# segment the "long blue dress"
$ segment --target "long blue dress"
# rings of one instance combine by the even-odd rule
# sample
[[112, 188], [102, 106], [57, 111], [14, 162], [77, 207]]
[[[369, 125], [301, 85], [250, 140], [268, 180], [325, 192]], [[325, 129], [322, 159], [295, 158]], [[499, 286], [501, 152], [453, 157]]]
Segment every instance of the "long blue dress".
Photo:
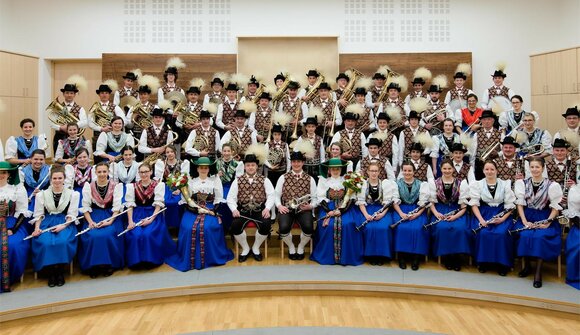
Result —
[[580, 230], [577, 223], [570, 229], [567, 237], [566, 244], [566, 281], [571, 285], [580, 290]]
[[[393, 210], [391, 205], [382, 219], [368, 222], [362, 231], [363, 236], [364, 256], [369, 257], [376, 256], [393, 258], [392, 252], [393, 246], [393, 232], [390, 226], [393, 222], [392, 215]], [[364, 201], [367, 213], [371, 216], [382, 208], [386, 196], [390, 199], [391, 195], [386, 194], [386, 189], [382, 185], [376, 190], [366, 187], [366, 181], [359, 195], [359, 202]], [[357, 226], [363, 223], [366, 219], [360, 210], [356, 212], [359, 216]]]
[[[234, 258], [234, 256], [231, 250], [227, 248], [224, 235], [224, 228], [218, 221], [217, 217], [207, 214], [196, 214], [189, 210], [185, 210], [181, 223], [177, 248], [177, 254], [166, 260], [167, 264], [180, 271], [188, 271], [192, 269], [196, 269], [200, 270], [209, 267], [223, 265]], [[214, 178], [209, 178], [203, 184], [199, 178], [193, 179], [190, 183], [190, 191], [196, 204], [213, 211], [215, 208], [214, 203], [219, 203], [221, 200], [221, 184], [219, 180], [215, 180]]]
[[[363, 234], [354, 228], [359, 224], [360, 215], [357, 214], [355, 207], [351, 206], [341, 216], [330, 218], [328, 226], [323, 227], [322, 221], [319, 221], [314, 236], [314, 249], [310, 259], [324, 265], [331, 265], [335, 264], [348, 265], [359, 265], [364, 263], [363, 253], [364, 255]], [[324, 182], [328, 187], [322, 186], [322, 190], [323, 198], [329, 199], [328, 208], [331, 211], [340, 206], [345, 195], [345, 190], [342, 184], [342, 178], [329, 178]], [[323, 217], [328, 213], [321, 208], [319, 214], [319, 218]], [[321, 195], [321, 182], [319, 182], [318, 194]]]
[[[100, 228], [94, 228], [85, 233], [80, 236], [80, 241], [78, 257], [81, 269], [84, 271], [88, 270], [95, 266], [103, 265], [107, 265], [114, 269], [119, 269], [124, 267], [124, 237], [116, 237], [123, 229], [123, 221], [120, 216], [114, 219], [111, 225]], [[110, 182], [104, 199], [95, 188], [95, 182], [89, 184], [85, 184], [83, 191], [84, 192], [82, 212], [89, 212], [92, 219], [96, 224], [113, 216], [113, 206], [119, 213], [123, 209], [121, 205], [122, 189], [122, 185]], [[85, 221], [81, 229], [86, 229], [89, 224]]]
[[[396, 252], [400, 252], [423, 255], [427, 255], [429, 252], [430, 233], [422, 227], [428, 223], [427, 210], [424, 210], [422, 214], [413, 220], [400, 223], [395, 229], [394, 236], [394, 248]], [[415, 179], [413, 183], [410, 192], [403, 179], [399, 179], [397, 183], [400, 202], [399, 207], [403, 213], [408, 213], [419, 207], [419, 205], [426, 201], [427, 192], [420, 193], [420, 189], [426, 189], [427, 186], [423, 186], [420, 180]], [[397, 222], [401, 219], [400, 215], [395, 211], [393, 213], [393, 222]]]
[[[30, 164], [21, 169], [21, 179], [27, 192], [27, 195], [29, 198], [36, 188], [37, 187], [41, 190], [48, 189], [50, 180], [48, 176], [50, 172], [50, 166], [45, 164], [42, 167], [38, 174], [34, 173], [34, 171], [31, 164]], [[33, 195], [27, 209], [30, 211], [34, 211], [36, 199]], [[41, 187], [38, 187], [39, 183]]]

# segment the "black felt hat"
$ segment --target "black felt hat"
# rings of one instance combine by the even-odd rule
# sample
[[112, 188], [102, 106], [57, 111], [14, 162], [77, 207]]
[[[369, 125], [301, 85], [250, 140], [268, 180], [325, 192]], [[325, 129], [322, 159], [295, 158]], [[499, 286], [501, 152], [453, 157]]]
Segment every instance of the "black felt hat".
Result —
[[309, 77], [311, 76], [316, 77], [318, 78], [320, 75], [318, 71], [314, 69], [310, 70], [309, 70], [307, 74], [305, 75]]
[[564, 118], [568, 116], [576, 116], [580, 117], [580, 113], [577, 106], [575, 106], [573, 107], [567, 108], [566, 112], [563, 114], [562, 115]]
[[125, 76], [122, 76], [123, 79], [129, 79], [135, 81], [139, 78], [138, 77], [135, 73], [131, 72], [127, 72]]
[[340, 79], [345, 79], [348, 83], [350, 80], [350, 79], [345, 73], [341, 72], [341, 74], [340, 72], [336, 78], [336, 82], [337, 81]]
[[60, 91], [64, 93], [65, 92], [71, 92], [78, 93], [79, 90], [75, 84], [65, 84], [64, 86]]
[[100, 94], [101, 92], [105, 92], [112, 93], [112, 91], [110, 87], [109, 86], [105, 84], [101, 84], [97, 90], [96, 89], [96, 94]]

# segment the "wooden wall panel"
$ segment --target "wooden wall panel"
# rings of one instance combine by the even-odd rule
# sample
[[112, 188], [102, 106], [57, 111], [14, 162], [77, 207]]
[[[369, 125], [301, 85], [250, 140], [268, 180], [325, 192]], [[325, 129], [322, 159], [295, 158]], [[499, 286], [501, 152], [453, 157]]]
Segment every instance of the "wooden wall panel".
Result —
[[[144, 74], [152, 75], [158, 77], [163, 84], [163, 75], [166, 63], [169, 58], [176, 56], [180, 57], [186, 65], [186, 68], [179, 70], [178, 85], [186, 89], [190, 80], [195, 77], [202, 77], [206, 82], [206, 86], [202, 95], [210, 89], [209, 84], [214, 73], [219, 72], [231, 73], [236, 72], [237, 64], [237, 55], [233, 54], [103, 54], [102, 59], [102, 78], [107, 79], [113, 78], [118, 81], [119, 85], [122, 86], [122, 76], [132, 69], [140, 68]], [[152, 93], [151, 100], [156, 101], [157, 95]]]
[[[425, 66], [432, 72], [434, 78], [438, 74], [443, 74], [447, 75], [449, 82], [449, 87], [453, 87], [453, 77], [456, 67], [460, 63], [472, 63], [472, 52], [451, 52], [449, 53], [402, 53], [362, 54], [340, 54], [339, 59], [339, 64], [341, 72], [350, 68], [354, 68], [369, 76], [373, 75], [378, 67], [382, 65], [387, 65], [395, 72], [405, 75], [410, 82], [412, 79], [413, 73], [418, 67]], [[466, 86], [472, 88], [472, 81], [473, 73], [467, 80]], [[447, 90], [443, 90], [442, 99], [443, 99]], [[409, 83], [409, 91], [413, 88]]]

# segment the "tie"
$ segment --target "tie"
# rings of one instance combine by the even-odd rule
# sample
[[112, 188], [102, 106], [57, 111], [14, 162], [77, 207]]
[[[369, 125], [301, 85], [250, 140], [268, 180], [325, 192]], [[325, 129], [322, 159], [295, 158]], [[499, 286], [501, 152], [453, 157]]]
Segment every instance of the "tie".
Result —
[[561, 162], [560, 163], [559, 161], [558, 166], [565, 166], [565, 164]]

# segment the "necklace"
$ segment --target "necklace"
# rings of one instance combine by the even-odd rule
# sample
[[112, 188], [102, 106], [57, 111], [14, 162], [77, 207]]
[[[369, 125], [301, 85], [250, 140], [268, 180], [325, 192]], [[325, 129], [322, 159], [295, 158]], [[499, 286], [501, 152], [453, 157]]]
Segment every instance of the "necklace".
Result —
[[537, 182], [533, 180], [532, 181], [533, 186], [539, 187], [538, 186], [542, 185], [542, 184], [544, 180], [542, 179], [541, 181]]

